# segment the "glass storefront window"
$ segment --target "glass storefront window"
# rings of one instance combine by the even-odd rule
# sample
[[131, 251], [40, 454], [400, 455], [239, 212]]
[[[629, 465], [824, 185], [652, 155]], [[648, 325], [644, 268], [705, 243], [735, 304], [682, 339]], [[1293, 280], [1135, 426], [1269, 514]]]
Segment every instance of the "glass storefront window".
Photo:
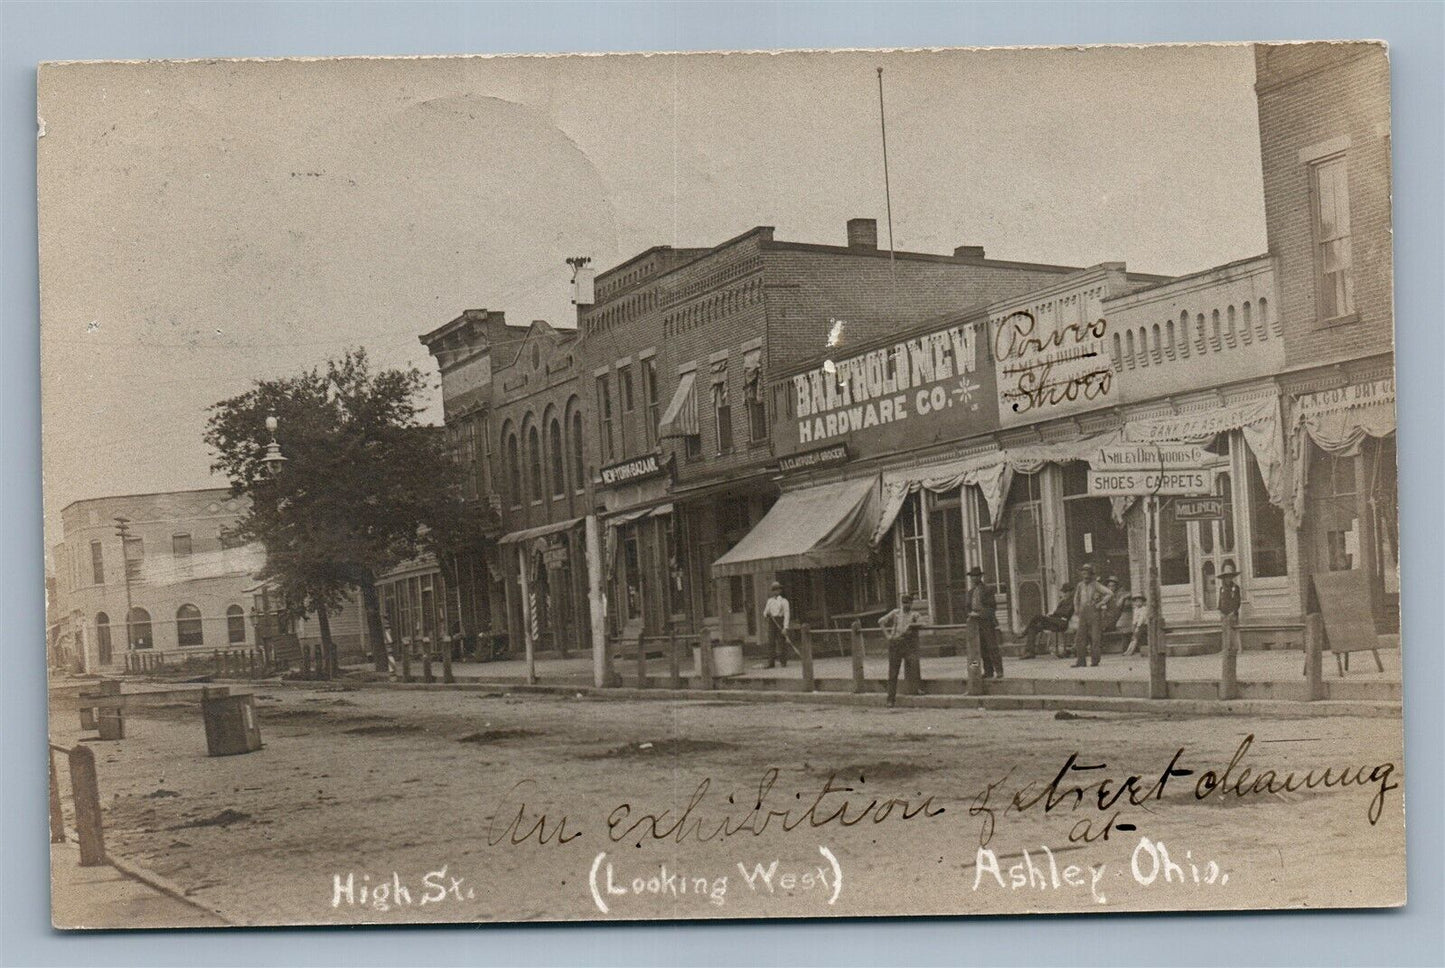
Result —
[[1188, 530], [1187, 522], [1178, 521], [1175, 515], [1175, 506], [1173, 498], [1163, 498], [1160, 503], [1158, 515], [1157, 535], [1159, 558], [1160, 584], [1164, 586], [1175, 586], [1188, 585], [1190, 581], [1190, 564]]
[[995, 532], [989, 510], [981, 489], [975, 486], [967, 488], [974, 502], [975, 518], [978, 522], [979, 562], [987, 581], [994, 586], [1002, 608], [1009, 589], [1010, 578], [1006, 538]]
[[1101, 579], [1113, 575], [1128, 585], [1130, 572], [1127, 528], [1114, 522], [1110, 498], [1089, 495], [1087, 489], [1087, 463], [1071, 462], [1063, 467], [1065, 521], [1068, 552], [1069, 574], [1076, 574], [1083, 564], [1092, 564]]
[[1247, 452], [1246, 457], [1252, 549], [1252, 571], [1255, 578], [1281, 577], [1287, 575], [1286, 527], [1283, 509], [1271, 503], [1258, 465], [1253, 453]]
[[1358, 566], [1358, 497], [1356, 490], [1355, 456], [1337, 457], [1312, 447], [1311, 463], [1308, 480], [1312, 498], [1310, 511], [1314, 518], [1315, 560], [1322, 569], [1328, 571], [1351, 570]]
[[900, 567], [900, 594], [906, 591], [919, 598], [927, 599], [925, 544], [922, 498], [921, 493], [914, 493], [907, 498], [903, 509], [899, 515], [895, 531], [899, 543]]
[[967, 563], [964, 556], [962, 509], [958, 491], [931, 497], [928, 521], [930, 530], [932, 579], [936, 599], [933, 603], [934, 619], [941, 624], [961, 624], [967, 619], [968, 605]]
[[622, 532], [624, 594], [627, 619], [635, 619], [642, 616], [642, 575], [640, 553], [637, 531], [635, 525], [630, 524], [623, 527]]

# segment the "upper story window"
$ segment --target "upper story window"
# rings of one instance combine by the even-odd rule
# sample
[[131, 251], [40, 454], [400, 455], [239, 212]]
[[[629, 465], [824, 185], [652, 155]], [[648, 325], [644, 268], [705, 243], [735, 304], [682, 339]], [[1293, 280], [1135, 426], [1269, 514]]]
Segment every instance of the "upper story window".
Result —
[[733, 448], [731, 409], [725, 370], [722, 378], [712, 384], [712, 397], [717, 433], [717, 451], [719, 455], [730, 453]]
[[520, 507], [523, 499], [519, 442], [516, 433], [508, 433], [506, 440], [506, 456], [508, 465], [509, 497], [512, 507]]
[[173, 556], [178, 559], [182, 559], [189, 558], [192, 554], [192, 539], [190, 533], [178, 533], [173, 535], [172, 542]]
[[761, 353], [755, 349], [744, 355], [744, 400], [749, 431], [749, 442], [755, 444], [761, 443], [767, 440], [768, 430], [761, 375]]
[[104, 585], [105, 579], [103, 546], [100, 540], [92, 540], [90, 544], [92, 575], [94, 585]]
[[1332, 319], [1354, 313], [1353, 272], [1352, 268], [1350, 212], [1346, 156], [1337, 155], [1311, 164], [1311, 183], [1316, 254], [1315, 261], [1320, 319]]
[[650, 449], [656, 445], [658, 438], [658, 425], [660, 418], [660, 404], [655, 357], [648, 357], [640, 361], [641, 387], [645, 409], [644, 420], [644, 431], [646, 446]]
[[528, 431], [527, 443], [530, 484], [530, 497], [533, 502], [540, 502], [543, 497], [543, 476], [539, 435], [536, 426], [531, 426]]
[[244, 644], [246, 640], [246, 627], [244, 610], [239, 605], [233, 604], [227, 608], [226, 616], [227, 622], [227, 636], [229, 644]]
[[599, 424], [603, 458], [610, 462], [614, 457], [613, 434], [612, 436], [613, 414], [611, 392], [608, 374], [604, 373], [597, 377], [596, 387]]
[[128, 580], [140, 580], [144, 559], [144, 544], [142, 539], [138, 537], [131, 537], [123, 540], [124, 561], [126, 573]]
[[584, 489], [587, 477], [585, 464], [583, 430], [583, 418], [581, 412], [578, 410], [573, 412], [571, 419], [571, 454], [573, 466], [573, 472], [574, 488], [579, 492]]
[[620, 402], [622, 411], [622, 418], [620, 422], [621, 440], [621, 453], [625, 458], [629, 452], [627, 441], [628, 427], [635, 409], [636, 402], [632, 369], [630, 365], [620, 367], [618, 371], [618, 378]]
[[566, 473], [563, 456], [562, 432], [559, 421], [553, 417], [548, 430], [549, 439], [548, 444], [548, 459], [552, 475], [552, 493], [554, 497], [562, 497], [565, 493], [565, 483]]

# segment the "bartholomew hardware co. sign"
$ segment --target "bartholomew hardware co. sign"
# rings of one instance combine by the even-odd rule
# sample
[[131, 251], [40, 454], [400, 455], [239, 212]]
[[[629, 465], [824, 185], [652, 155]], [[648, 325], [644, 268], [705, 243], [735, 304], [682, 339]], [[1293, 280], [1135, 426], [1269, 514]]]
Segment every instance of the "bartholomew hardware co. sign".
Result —
[[975, 325], [961, 323], [841, 359], [831, 360], [786, 380], [776, 389], [781, 412], [789, 416], [778, 425], [776, 445], [780, 456], [844, 442], [854, 457], [904, 450], [987, 431], [997, 425], [996, 397], [992, 369], [980, 366], [984, 351]]

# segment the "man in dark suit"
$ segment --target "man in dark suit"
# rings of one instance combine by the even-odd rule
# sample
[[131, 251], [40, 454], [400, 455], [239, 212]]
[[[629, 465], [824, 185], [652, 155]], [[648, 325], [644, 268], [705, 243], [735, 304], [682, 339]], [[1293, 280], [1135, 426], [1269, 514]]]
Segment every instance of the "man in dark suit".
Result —
[[978, 636], [983, 678], [1003, 678], [1003, 666], [999, 643], [999, 631], [996, 613], [996, 598], [992, 586], [985, 581], [982, 568], [975, 566], [967, 572], [970, 579], [968, 623], [973, 633]]

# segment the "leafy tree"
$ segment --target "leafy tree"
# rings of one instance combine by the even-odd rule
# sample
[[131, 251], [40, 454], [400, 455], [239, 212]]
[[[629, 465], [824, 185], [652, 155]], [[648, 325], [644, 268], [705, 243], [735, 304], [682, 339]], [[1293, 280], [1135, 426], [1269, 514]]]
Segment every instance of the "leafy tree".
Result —
[[[239, 526], [243, 536], [264, 543], [267, 555], [262, 577], [274, 583], [297, 614], [317, 614], [327, 671], [335, 670], [336, 652], [328, 620], [352, 590], [361, 593], [377, 672], [388, 667], [376, 581], [385, 570], [441, 543], [461, 544], [458, 533], [468, 529], [458, 469], [447, 451], [441, 429], [418, 424], [419, 398], [427, 383], [417, 368], [373, 371], [363, 348], [292, 377], [258, 382], [248, 391], [213, 405], [204, 438], [217, 456], [213, 469], [227, 475], [233, 493], [251, 495], [251, 509]], [[265, 424], [269, 414], [278, 418], [278, 441], [286, 460], [274, 474], [262, 462], [270, 436]]]

